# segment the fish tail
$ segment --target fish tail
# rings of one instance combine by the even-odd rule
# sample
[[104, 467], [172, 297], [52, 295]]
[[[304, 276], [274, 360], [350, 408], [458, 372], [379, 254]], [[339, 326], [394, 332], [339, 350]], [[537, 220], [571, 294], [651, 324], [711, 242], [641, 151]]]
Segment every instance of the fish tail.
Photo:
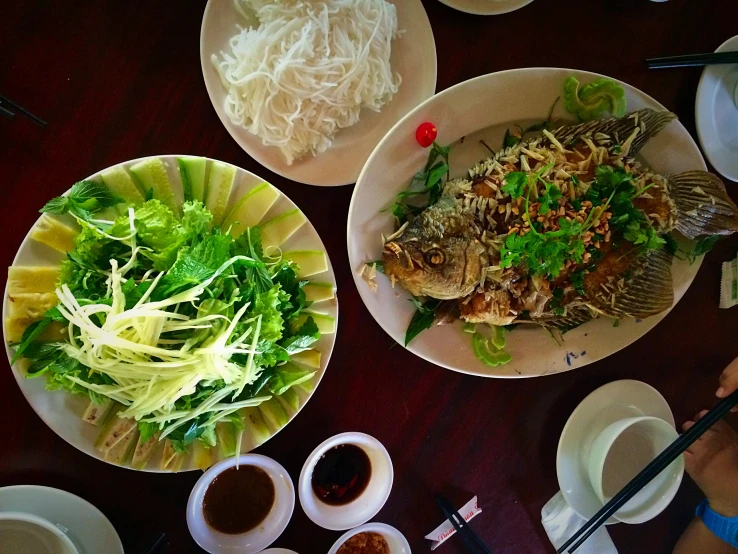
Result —
[[738, 207], [728, 196], [723, 182], [716, 176], [710, 173], [702, 171], [689, 171], [668, 177], [670, 192], [678, 211], [676, 229], [690, 239], [696, 239], [702, 236], [727, 235], [738, 231]]
[[592, 121], [569, 127], [563, 127], [553, 131], [553, 135], [561, 142], [565, 144], [575, 142], [580, 136], [602, 133], [617, 138], [622, 144], [629, 140], [627, 150], [622, 154], [632, 156], [638, 153], [645, 144], [662, 130], [677, 117], [674, 113], [667, 111], [658, 111], [648, 108], [633, 112], [623, 117]]

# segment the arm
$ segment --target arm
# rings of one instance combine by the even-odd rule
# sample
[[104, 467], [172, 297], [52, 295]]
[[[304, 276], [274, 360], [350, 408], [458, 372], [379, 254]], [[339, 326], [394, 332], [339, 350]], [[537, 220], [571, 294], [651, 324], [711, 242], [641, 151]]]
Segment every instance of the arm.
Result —
[[673, 551], [673, 554], [704, 554], [708, 552], [712, 554], [735, 554], [737, 551], [728, 544], [715, 536], [702, 522], [701, 518], [694, 518], [678, 541]]

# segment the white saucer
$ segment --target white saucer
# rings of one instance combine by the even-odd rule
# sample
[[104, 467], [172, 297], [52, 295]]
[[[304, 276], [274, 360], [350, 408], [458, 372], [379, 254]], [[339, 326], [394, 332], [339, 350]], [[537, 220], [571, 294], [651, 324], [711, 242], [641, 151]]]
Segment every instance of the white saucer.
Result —
[[[276, 540], [282, 533], [291, 519], [295, 503], [295, 495], [293, 483], [286, 469], [276, 461], [263, 455], [249, 454], [227, 459], [213, 466], [200, 477], [189, 496], [186, 512], [187, 524], [192, 537], [199, 546], [211, 554], [254, 554], [260, 552]], [[272, 480], [275, 488], [275, 496], [274, 505], [264, 521], [257, 527], [248, 532], [236, 535], [229, 535], [215, 531], [205, 522], [202, 505], [207, 488], [217, 475], [230, 468], [235, 466], [237, 462], [242, 466], [249, 465], [257, 466], [266, 472]]]
[[354, 535], [364, 532], [372, 532], [380, 534], [384, 537], [388, 544], [390, 554], [411, 554], [411, 550], [409, 544], [403, 534], [395, 528], [389, 525], [382, 523], [376, 523], [372, 522], [350, 530], [342, 535], [331, 548], [328, 554], [336, 554], [341, 545]]
[[[587, 457], [592, 443], [601, 430], [615, 421], [629, 417], [646, 416], [659, 417], [675, 428], [674, 417], [668, 404], [661, 394], [648, 384], [634, 380], [622, 380], [609, 383], [595, 390], [582, 401], [569, 418], [562, 432], [558, 447], [556, 464], [559, 487], [566, 502], [575, 512], [585, 519], [592, 517], [603, 505], [590, 484], [586, 463]], [[618, 523], [616, 519], [610, 518], [606, 524]]]
[[124, 554], [123, 546], [114, 527], [102, 512], [84, 499], [65, 491], [49, 487], [30, 485], [20, 485], [0, 488], [0, 512], [24, 512], [41, 517], [68, 530], [67, 534], [81, 554]]
[[464, 12], [477, 15], [498, 15], [508, 13], [519, 9], [531, 3], [534, 0], [439, 0], [444, 4], [454, 9]]
[[[696, 111], [696, 126], [699, 139], [706, 156], [718, 172], [731, 180], [738, 181], [738, 108], [735, 101], [736, 87], [738, 87], [738, 64], [720, 64], [705, 67], [697, 91], [695, 107]], [[738, 36], [734, 36], [718, 47], [715, 52], [738, 51]]]

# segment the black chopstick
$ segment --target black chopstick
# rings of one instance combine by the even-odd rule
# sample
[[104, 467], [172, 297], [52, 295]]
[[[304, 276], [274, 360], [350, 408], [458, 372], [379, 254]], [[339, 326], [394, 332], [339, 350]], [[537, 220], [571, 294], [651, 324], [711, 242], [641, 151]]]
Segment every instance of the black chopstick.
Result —
[[650, 463], [604, 506], [576, 533], [556, 551], [560, 554], [568, 550], [570, 554], [580, 546], [621, 507], [667, 467], [714, 424], [730, 411], [734, 406], [738, 405], [738, 389], [717, 404], [713, 409], [708, 412], [688, 430], [677, 438], [674, 442]]
[[717, 52], [701, 54], [694, 54], [664, 57], [646, 59], [647, 66], [649, 69], [678, 67], [699, 66], [717, 64], [738, 63], [738, 51], [732, 51], [728, 52]]
[[472, 529], [467, 522], [458, 512], [453, 505], [447, 500], [443, 494], [439, 494], [436, 498], [437, 503], [446, 517], [452, 524], [465, 543], [469, 552], [473, 553], [480, 552], [484, 554], [491, 554], [491, 552], [480, 538]]
[[11, 119], [15, 116], [14, 112], [11, 111], [1, 106], [0, 107], [0, 115], [1, 115], [9, 119]]
[[165, 548], [168, 544], [165, 539], [166, 535], [162, 532], [159, 532], [148, 544], [139, 554], [155, 554]]
[[[45, 128], [48, 123], [37, 116], [33, 114], [21, 106], [4, 96], [0, 95], [0, 104], [4, 104], [16, 110], [24, 115], [36, 123], [40, 126]], [[7, 108], [2, 108], [8, 111]]]

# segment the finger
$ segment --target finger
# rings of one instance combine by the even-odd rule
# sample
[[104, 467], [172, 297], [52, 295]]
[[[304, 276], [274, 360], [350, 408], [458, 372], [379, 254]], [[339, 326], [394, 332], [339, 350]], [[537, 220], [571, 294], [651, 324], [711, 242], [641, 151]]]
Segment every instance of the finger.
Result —
[[701, 411], [695, 416], [695, 421], [699, 421], [704, 415], [708, 413], [708, 410], [705, 409]]
[[693, 421], [685, 421], [682, 426], [682, 430], [686, 432], [690, 428], [696, 423]]
[[736, 358], [724, 369], [719, 378], [720, 387], [716, 392], [716, 396], [723, 398], [730, 394], [738, 388], [738, 358]]

